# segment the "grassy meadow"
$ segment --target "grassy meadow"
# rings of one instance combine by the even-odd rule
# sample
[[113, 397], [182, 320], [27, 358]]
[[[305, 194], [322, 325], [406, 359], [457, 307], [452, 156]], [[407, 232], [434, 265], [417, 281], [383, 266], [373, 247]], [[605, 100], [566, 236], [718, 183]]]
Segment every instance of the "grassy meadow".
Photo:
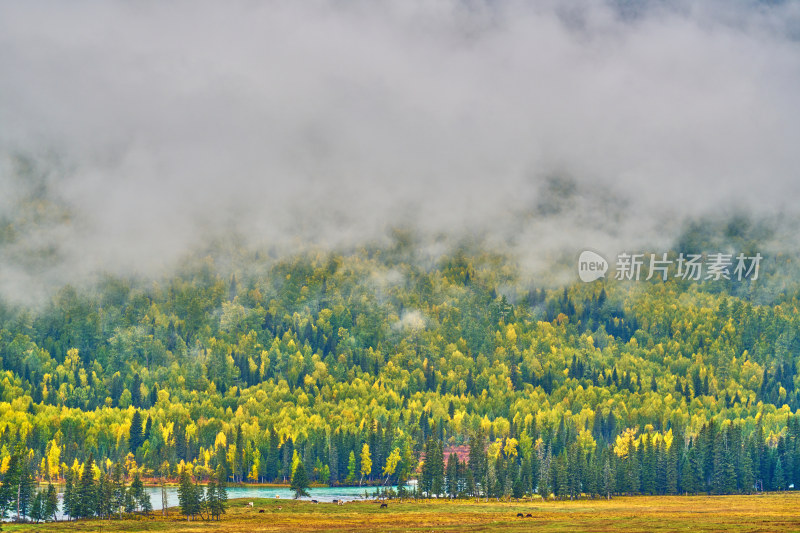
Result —
[[[597, 532], [672, 531], [713, 532], [717, 531], [766, 532], [800, 531], [800, 492], [787, 492], [754, 495], [673, 497], [621, 497], [610, 500], [593, 500], [542, 502], [523, 502], [425, 501], [389, 502], [388, 508], [382, 509], [375, 502], [356, 502], [342, 505], [256, 498], [253, 509], [247, 505], [248, 500], [233, 500], [222, 522], [187, 522], [172, 508], [170, 516], [110, 521], [90, 520], [32, 525], [6, 524], [3, 531], [29, 532], [137, 531], [169, 531], [174, 533], [215, 531], [238, 532], [269, 531], [380, 531], [384, 532], [403, 531], [437, 532], [442, 531], [544, 531], [565, 532], [586, 531]], [[517, 513], [532, 514], [532, 518], [517, 518]]]

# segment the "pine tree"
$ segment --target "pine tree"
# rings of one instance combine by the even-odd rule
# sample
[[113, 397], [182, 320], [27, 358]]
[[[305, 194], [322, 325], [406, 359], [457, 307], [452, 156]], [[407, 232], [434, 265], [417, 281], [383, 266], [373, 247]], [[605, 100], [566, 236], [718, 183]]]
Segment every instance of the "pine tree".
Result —
[[551, 476], [552, 457], [550, 447], [546, 445], [541, 445], [537, 451], [540, 463], [538, 486], [538, 491], [541, 497], [546, 500], [550, 495], [552, 491]]
[[191, 520], [201, 511], [201, 499], [196, 486], [192, 481], [191, 477], [186, 469], [183, 469], [179, 477], [178, 496], [181, 512], [186, 516], [187, 520]]
[[225, 504], [227, 500], [227, 492], [225, 486], [226, 475], [220, 464], [211, 476], [207, 485], [205, 503], [208, 512], [212, 520], [220, 520], [221, 514], [225, 514]]
[[696, 456], [696, 449], [692, 445], [686, 452], [683, 462], [681, 472], [681, 492], [688, 494], [694, 494], [702, 491], [699, 472], [700, 468]]
[[666, 493], [673, 495], [678, 493], [678, 469], [679, 449], [682, 445], [676, 435], [666, 453]]
[[118, 461], [114, 466], [112, 477], [112, 508], [118, 512], [121, 519], [125, 501], [126, 490], [123, 472], [122, 464]]
[[102, 473], [98, 481], [96, 492], [97, 496], [96, 513], [100, 518], [109, 518], [113, 511], [113, 506], [114, 486], [107, 474]]
[[90, 454], [89, 458], [84, 465], [83, 470], [78, 487], [77, 486], [75, 518], [86, 518], [94, 516], [96, 508], [96, 487], [93, 475], [94, 462], [93, 455]]
[[782, 461], [779, 457], [776, 464], [774, 476], [773, 487], [777, 490], [781, 491], [786, 489], [785, 473]]
[[19, 497], [20, 487], [23, 471], [23, 461], [22, 448], [18, 445], [9, 458], [7, 468], [2, 480], [2, 485], [0, 485], [0, 517], [5, 518], [9, 510], [16, 509], [18, 519], [20, 514], [19, 507]]
[[74, 476], [72, 470], [68, 469], [65, 475], [65, 485], [63, 497], [63, 511], [65, 515], [69, 517], [69, 519], [76, 518], [76, 494], [73, 480]]
[[32, 501], [30, 510], [29, 515], [30, 519], [36, 523], [44, 519], [44, 505], [43, 494], [40, 490], [35, 496]]
[[222, 465], [218, 465], [216, 469], [215, 474], [217, 489], [217, 519], [220, 520], [220, 515], [225, 513], [228, 497], [226, 483], [227, 476]]
[[740, 475], [739, 490], [746, 494], [750, 494], [754, 490], [755, 478], [753, 470], [753, 465], [752, 456], [750, 452], [751, 448], [750, 440], [748, 438], [742, 445], [739, 451], [740, 455]]
[[55, 488], [53, 484], [48, 484], [47, 494], [45, 499], [44, 506], [43, 519], [49, 519], [56, 520], [56, 516], [58, 511], [58, 502], [57, 493]]
[[218, 500], [218, 496], [215, 475], [213, 472], [206, 485], [206, 492], [203, 504], [203, 511], [207, 513], [212, 521], [215, 519], [215, 510]]
[[604, 463], [603, 476], [603, 491], [606, 495], [607, 499], [610, 499], [612, 494], [615, 490], [614, 485], [615, 477], [614, 473], [612, 469], [610, 458], [607, 456]]
[[[435, 438], [431, 460], [430, 470], [431, 480], [431, 492], [438, 497], [444, 490], [444, 466], [443, 449], [441, 441]], [[426, 456], [426, 461], [429, 459]]]
[[135, 502], [137, 508], [141, 510], [144, 514], [149, 515], [150, 511], [152, 511], [152, 505], [150, 496], [144, 489], [139, 472], [134, 473], [134, 477], [131, 483], [130, 490], [132, 497]]
[[137, 410], [133, 413], [129, 434], [129, 448], [132, 453], [136, 453], [136, 452], [143, 442], [143, 431], [141, 413]]
[[298, 463], [291, 481], [290, 488], [295, 493], [294, 498], [297, 499], [304, 496], [308, 498], [309, 494], [308, 490], [309, 486], [309, 481], [305, 467], [302, 461]]
[[29, 514], [30, 508], [34, 494], [34, 486], [27, 460], [25, 460], [23, 456], [20, 462], [21, 468], [19, 483], [19, 487], [17, 493], [17, 498], [18, 518], [27, 516]]
[[458, 472], [459, 462], [458, 457], [453, 451], [448, 458], [446, 473], [447, 471], [446, 480], [446, 492], [451, 498], [455, 498], [458, 494], [459, 491], [458, 486]]

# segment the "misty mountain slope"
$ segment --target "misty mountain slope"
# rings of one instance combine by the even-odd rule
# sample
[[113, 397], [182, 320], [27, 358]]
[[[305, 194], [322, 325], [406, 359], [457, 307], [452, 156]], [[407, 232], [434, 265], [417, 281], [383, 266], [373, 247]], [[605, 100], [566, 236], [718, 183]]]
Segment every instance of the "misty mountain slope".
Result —
[[[63, 288], [46, 307], [9, 310], [0, 334], [4, 438], [20, 433], [33, 451], [43, 457], [56, 442], [67, 465], [90, 454], [115, 461], [132, 452], [143, 467], [156, 471], [163, 460], [202, 462], [221, 434], [237, 444], [227, 466], [236, 476], [247, 477], [255, 462], [277, 469], [254, 474], [253, 479], [280, 477], [280, 465], [263, 455], [287, 442], [304, 450], [306, 460], [321, 460], [343, 483], [347, 466], [340, 454], [331, 465], [330, 441], [343, 451], [369, 442], [381, 462], [392, 446], [409, 446], [408, 469], [430, 435], [450, 444], [466, 443], [479, 430], [492, 442], [540, 436], [557, 456], [579, 435], [590, 435], [599, 452], [630, 436], [644, 443], [677, 433], [686, 437], [687, 454], [694, 440], [717, 427], [736, 427], [746, 436], [764, 430], [765, 461], [792, 461], [786, 444], [800, 400], [797, 371], [798, 338], [797, 287], [768, 304], [757, 304], [758, 292], [729, 295], [731, 283], [671, 281], [574, 283], [559, 289], [540, 288], [521, 278], [512, 258], [495, 253], [472, 253], [464, 247], [426, 267], [407, 259], [418, 247], [399, 239], [392, 247], [370, 246], [345, 254], [320, 251], [271, 261], [268, 266], [221, 275], [211, 257], [187, 262], [181, 272], [153, 283], [109, 277], [91, 291]], [[142, 412], [152, 429], [133, 446], [128, 435], [133, 410]], [[781, 277], [765, 263], [763, 277], [751, 285]], [[175, 433], [166, 441], [157, 435], [167, 426]]]

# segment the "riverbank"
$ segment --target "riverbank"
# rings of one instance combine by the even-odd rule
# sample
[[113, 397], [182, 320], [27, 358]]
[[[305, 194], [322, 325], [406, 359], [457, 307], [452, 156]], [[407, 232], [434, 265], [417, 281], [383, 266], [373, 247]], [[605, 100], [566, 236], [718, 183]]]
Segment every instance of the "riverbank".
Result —
[[257, 531], [294, 531], [311, 532], [334, 531], [372, 531], [395, 532], [415, 530], [438, 531], [618, 531], [626, 532], [689, 531], [783, 532], [800, 530], [800, 492], [785, 492], [742, 496], [687, 496], [623, 497], [612, 499], [546, 502], [487, 502], [434, 500], [416, 501], [389, 501], [385, 508], [373, 501], [355, 501], [344, 505], [266, 498], [232, 500], [227, 513], [221, 522], [187, 522], [173, 507], [166, 518], [159, 515], [119, 521], [88, 521], [31, 525], [5, 524], [4, 531], [82, 532], [87, 531], [168, 531], [175, 533], [210, 531], [248, 532]]

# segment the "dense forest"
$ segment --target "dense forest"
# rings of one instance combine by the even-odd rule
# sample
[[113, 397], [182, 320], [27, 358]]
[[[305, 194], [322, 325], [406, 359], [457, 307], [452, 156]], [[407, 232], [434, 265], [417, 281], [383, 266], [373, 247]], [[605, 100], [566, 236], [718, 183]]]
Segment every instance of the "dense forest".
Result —
[[[767, 256], [758, 281], [614, 281], [613, 276], [593, 283], [537, 284], [511, 256], [463, 244], [435, 257], [423, 256], [414, 237], [398, 232], [392, 242], [344, 251], [304, 251], [285, 258], [240, 248], [191, 258], [169, 276], [156, 280], [108, 276], [91, 286], [63, 287], [46, 305], [3, 304], [0, 308], [0, 469], [6, 487], [21, 476], [53, 485], [86, 478], [87, 464], [96, 480], [199, 481], [289, 483], [300, 464], [309, 483], [398, 487], [404, 494], [504, 498], [539, 494], [547, 498], [622, 494], [733, 493], [800, 487], [800, 404], [798, 291], [786, 276], [793, 262], [789, 257]], [[697, 239], [683, 239], [677, 249], [698, 245]]]

